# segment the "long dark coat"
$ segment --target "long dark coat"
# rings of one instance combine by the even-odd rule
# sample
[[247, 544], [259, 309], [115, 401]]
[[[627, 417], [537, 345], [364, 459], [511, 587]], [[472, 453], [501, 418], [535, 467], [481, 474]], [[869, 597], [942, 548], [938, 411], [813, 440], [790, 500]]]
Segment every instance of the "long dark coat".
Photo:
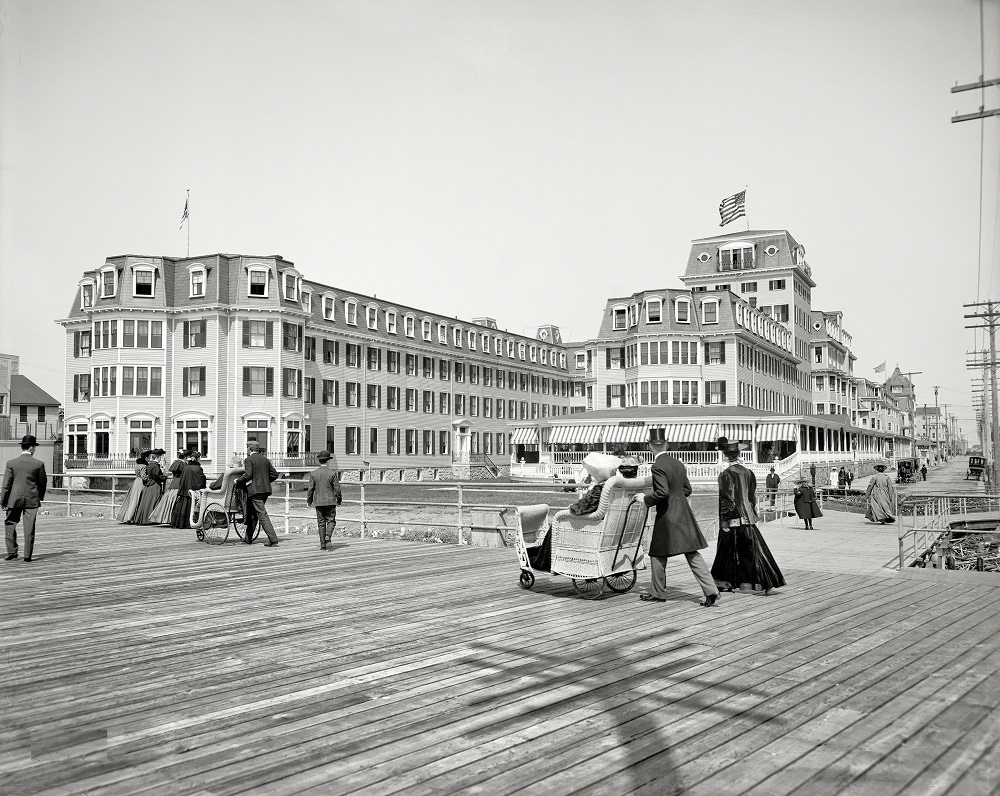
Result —
[[656, 506], [656, 516], [650, 545], [649, 554], [656, 557], [669, 557], [706, 548], [708, 544], [699, 527], [687, 498], [692, 491], [684, 464], [678, 459], [664, 453], [656, 457], [652, 467], [652, 492], [644, 496], [646, 506]]
[[255, 452], [246, 457], [244, 464], [245, 474], [242, 479], [247, 488], [247, 493], [250, 497], [257, 495], [269, 495], [273, 492], [270, 484], [278, 478], [278, 474], [269, 459], [260, 452]]
[[804, 520], [809, 520], [823, 516], [815, 496], [815, 492], [810, 484], [804, 483], [798, 486], [794, 493], [794, 506], [798, 517]]

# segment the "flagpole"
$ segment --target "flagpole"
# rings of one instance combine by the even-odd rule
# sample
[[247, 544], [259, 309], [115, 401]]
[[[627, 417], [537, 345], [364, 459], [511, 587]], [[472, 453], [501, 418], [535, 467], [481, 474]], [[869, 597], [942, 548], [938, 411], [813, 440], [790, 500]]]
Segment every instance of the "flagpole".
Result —
[[746, 200], [745, 200], [747, 189], [748, 191], [748, 185], [745, 185], [744, 198], [744, 216], [746, 224], [747, 231], [749, 232], [750, 228], [748, 214], [746, 211]]
[[190, 212], [189, 207], [190, 189], [187, 189], [186, 205], [184, 206], [188, 209], [187, 224], [187, 257], [190, 257]]

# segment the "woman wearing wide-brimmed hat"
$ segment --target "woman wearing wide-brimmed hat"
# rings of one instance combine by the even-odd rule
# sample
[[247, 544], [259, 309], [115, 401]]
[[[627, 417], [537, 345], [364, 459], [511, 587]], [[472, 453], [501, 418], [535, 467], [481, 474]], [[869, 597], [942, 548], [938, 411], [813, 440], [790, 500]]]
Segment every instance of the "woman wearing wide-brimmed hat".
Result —
[[140, 500], [147, 478], [148, 461], [147, 456], [151, 453], [151, 449], [142, 449], [135, 460], [134, 472], [136, 476], [127, 492], [123, 502], [116, 512], [115, 517], [120, 523], [134, 523]]
[[160, 466], [161, 458], [166, 452], [163, 448], [157, 448], [147, 453], [147, 467], [146, 474], [143, 480], [143, 487], [135, 513], [132, 520], [135, 524], [144, 525], [156, 524], [151, 515], [162, 498], [164, 483], [167, 479]]
[[796, 485], [793, 496], [795, 510], [799, 518], [804, 520], [806, 529], [813, 529], [812, 519], [823, 516], [817, 501], [814, 488], [808, 478], [799, 478], [794, 482]]
[[718, 475], [719, 497], [719, 533], [716, 553], [711, 573], [719, 590], [736, 590], [768, 593], [772, 589], [786, 585], [783, 576], [757, 526], [759, 520], [756, 505], [756, 476], [740, 462], [741, 443], [731, 442], [720, 436], [717, 446], [727, 458], [729, 466]]
[[891, 523], [895, 522], [896, 504], [896, 491], [892, 480], [885, 472], [887, 466], [883, 461], [874, 465], [876, 473], [872, 476], [866, 491], [867, 507], [865, 516], [869, 521], [880, 524]]

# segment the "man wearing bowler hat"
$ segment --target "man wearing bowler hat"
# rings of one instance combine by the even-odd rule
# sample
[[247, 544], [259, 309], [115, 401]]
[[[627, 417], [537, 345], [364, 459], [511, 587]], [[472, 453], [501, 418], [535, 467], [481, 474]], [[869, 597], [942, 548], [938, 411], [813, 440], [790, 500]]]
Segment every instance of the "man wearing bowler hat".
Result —
[[18, 556], [16, 526], [23, 518], [24, 530], [24, 562], [32, 562], [36, 515], [46, 493], [47, 479], [44, 463], [33, 455], [37, 446], [37, 439], [32, 435], [25, 435], [21, 442], [21, 455], [7, 462], [0, 497], [0, 508], [6, 512], [5, 525], [6, 561], [16, 560]]
[[647, 602], [665, 602], [667, 597], [665, 578], [665, 568], [669, 557], [683, 554], [703, 591], [705, 598], [699, 605], [710, 607], [716, 604], [719, 593], [707, 564], [698, 551], [709, 546], [701, 531], [687, 499], [692, 490], [684, 464], [678, 459], [666, 453], [667, 442], [664, 428], [652, 428], [649, 432], [649, 446], [654, 456], [652, 468], [652, 492], [646, 495], [637, 494], [634, 499], [656, 507], [656, 515], [649, 549], [651, 576], [649, 592], [640, 595], [640, 599]]
[[328, 462], [333, 458], [331, 453], [324, 450], [317, 454], [319, 466], [308, 475], [307, 506], [315, 507], [320, 540], [321, 550], [326, 550], [336, 524], [336, 507], [341, 504], [342, 494], [337, 471], [328, 466]]
[[271, 483], [278, 479], [278, 474], [269, 459], [262, 453], [260, 444], [251, 440], [247, 445], [248, 455], [244, 463], [245, 473], [241, 479], [241, 483], [245, 484], [247, 489], [247, 511], [246, 544], [252, 544], [254, 528], [258, 522], [268, 538], [267, 547], [274, 547], [279, 543], [264, 503], [272, 492]]

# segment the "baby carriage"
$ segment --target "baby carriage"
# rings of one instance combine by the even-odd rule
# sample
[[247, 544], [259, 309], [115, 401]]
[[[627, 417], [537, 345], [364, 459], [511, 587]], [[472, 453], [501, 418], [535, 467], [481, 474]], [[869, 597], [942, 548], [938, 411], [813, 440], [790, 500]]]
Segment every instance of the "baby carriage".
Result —
[[[242, 541], [247, 541], [247, 517], [246, 513], [247, 499], [246, 487], [240, 482], [245, 473], [243, 467], [229, 469], [225, 474], [219, 490], [202, 489], [192, 502], [190, 522], [198, 540], [214, 544], [221, 544], [227, 540], [231, 528]], [[255, 539], [259, 531], [259, 525], [255, 524], [249, 541]]]

